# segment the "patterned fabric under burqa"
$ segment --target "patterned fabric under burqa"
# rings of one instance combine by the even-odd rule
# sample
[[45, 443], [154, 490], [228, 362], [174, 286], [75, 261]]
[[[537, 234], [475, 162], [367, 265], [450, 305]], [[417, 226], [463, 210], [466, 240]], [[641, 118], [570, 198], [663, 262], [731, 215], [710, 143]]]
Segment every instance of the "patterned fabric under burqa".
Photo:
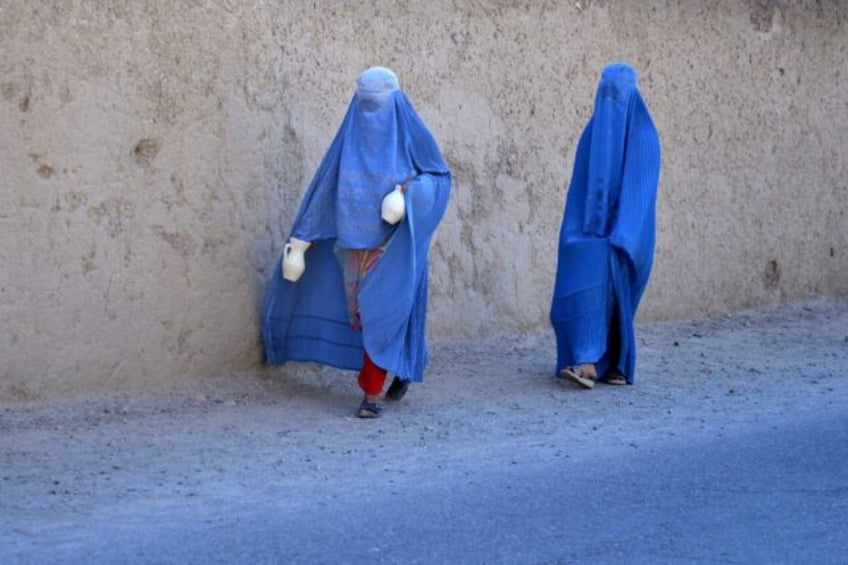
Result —
[[639, 303], [648, 283], [653, 261], [655, 238], [655, 205], [660, 169], [660, 143], [657, 131], [638, 89], [636, 71], [626, 63], [612, 63], [604, 68], [597, 90], [593, 113], [579, 140], [560, 233], [556, 277], [550, 316], [557, 340], [557, 375], [564, 368], [586, 363], [596, 364], [599, 377], [616, 369], [633, 385], [635, 376], [636, 356], [634, 320]]
[[[290, 361], [312, 361], [355, 371], [362, 367], [364, 350], [377, 365], [406, 380], [421, 382], [427, 362], [426, 321], [428, 291], [429, 246], [446, 209], [451, 189], [451, 175], [436, 141], [400, 87], [395, 74], [386, 68], [374, 67], [359, 75], [355, 92], [339, 130], [306, 191], [289, 236], [313, 243], [305, 255], [306, 271], [296, 283], [283, 279], [278, 261], [266, 291], [261, 320], [266, 362], [275, 365]], [[405, 198], [406, 217], [393, 226], [381, 219], [381, 201], [395, 185], [408, 182]], [[368, 269], [355, 274], [355, 294], [352, 298], [344, 289], [351, 289], [350, 270], [340, 265], [358, 261]], [[351, 324], [351, 297], [356, 303], [357, 323]], [[370, 254], [348, 253], [372, 249]]]

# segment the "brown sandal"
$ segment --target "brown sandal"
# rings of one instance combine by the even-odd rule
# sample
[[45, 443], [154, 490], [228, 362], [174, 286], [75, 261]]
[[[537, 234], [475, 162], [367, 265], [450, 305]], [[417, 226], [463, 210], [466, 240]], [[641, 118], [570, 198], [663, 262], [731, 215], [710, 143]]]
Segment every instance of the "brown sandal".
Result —
[[626, 385], [627, 383], [626, 377], [617, 370], [608, 372], [603, 381], [608, 384], [617, 386]]

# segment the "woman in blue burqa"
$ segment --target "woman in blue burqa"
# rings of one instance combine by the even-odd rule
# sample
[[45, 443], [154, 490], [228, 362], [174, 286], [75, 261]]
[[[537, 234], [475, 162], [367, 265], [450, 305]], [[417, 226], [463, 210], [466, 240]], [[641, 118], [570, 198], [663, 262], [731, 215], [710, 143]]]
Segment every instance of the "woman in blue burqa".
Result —
[[655, 202], [660, 169], [660, 146], [658, 134], [637, 87], [637, 72], [626, 63], [612, 63], [604, 68], [597, 90], [593, 113], [580, 138], [560, 232], [556, 278], [550, 316], [557, 340], [557, 375], [590, 390], [598, 380], [612, 384], [634, 384], [636, 356], [634, 320], [639, 303], [648, 282], [653, 260], [655, 237]]
[[288, 239], [289, 245], [306, 247], [301, 273], [283, 275], [287, 260], [282, 256], [269, 284], [263, 306], [262, 329], [267, 363], [276, 365], [291, 361], [312, 361], [359, 372], [358, 382], [364, 393], [357, 415], [364, 418], [378, 417], [382, 408], [381, 394], [388, 371], [395, 375], [385, 397], [398, 400], [405, 394], [410, 382], [422, 382], [428, 358], [425, 330], [427, 308], [429, 248], [433, 235], [447, 207], [452, 177], [435, 140], [400, 87], [396, 75], [389, 69], [374, 66], [357, 77], [357, 88], [337, 134], [304, 195]]

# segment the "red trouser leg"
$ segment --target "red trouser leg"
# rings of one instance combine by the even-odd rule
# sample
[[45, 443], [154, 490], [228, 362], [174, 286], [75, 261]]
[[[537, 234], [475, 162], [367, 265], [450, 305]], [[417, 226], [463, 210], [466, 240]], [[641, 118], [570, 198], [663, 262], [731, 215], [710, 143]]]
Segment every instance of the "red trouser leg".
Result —
[[364, 392], [369, 395], [379, 395], [382, 391], [386, 377], [387, 371], [377, 366], [370, 358], [365, 351], [363, 366], [359, 373], [358, 380], [359, 385]]

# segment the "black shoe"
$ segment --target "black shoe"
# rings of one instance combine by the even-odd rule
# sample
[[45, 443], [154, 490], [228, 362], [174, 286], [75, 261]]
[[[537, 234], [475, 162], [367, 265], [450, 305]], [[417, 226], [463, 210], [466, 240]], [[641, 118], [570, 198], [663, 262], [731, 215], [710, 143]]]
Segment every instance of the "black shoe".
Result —
[[397, 401], [401, 400], [407, 392], [411, 381], [398, 378], [400, 377], [395, 376], [390, 386], [385, 393], [385, 398]]

